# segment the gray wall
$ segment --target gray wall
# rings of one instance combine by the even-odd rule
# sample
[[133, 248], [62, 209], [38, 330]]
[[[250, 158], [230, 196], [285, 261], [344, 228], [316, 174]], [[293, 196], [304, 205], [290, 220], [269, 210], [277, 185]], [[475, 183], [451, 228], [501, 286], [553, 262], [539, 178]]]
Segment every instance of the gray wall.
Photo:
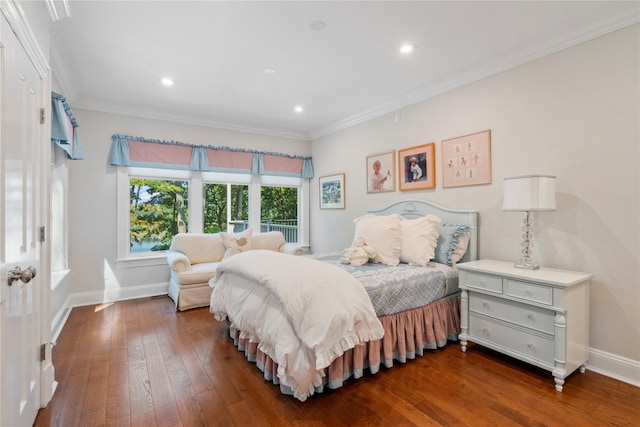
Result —
[[[536, 173], [557, 175], [557, 211], [534, 214], [535, 238], [534, 257], [544, 266], [592, 273], [590, 343], [595, 352], [630, 368], [640, 385], [640, 305], [639, 158], [639, 75], [639, 25], [635, 25], [449, 92], [390, 114], [313, 141], [312, 152], [316, 177], [311, 185], [311, 245], [314, 252], [342, 249], [350, 245], [354, 230], [353, 219], [369, 209], [377, 209], [399, 200], [413, 198], [426, 199], [451, 208], [479, 210], [479, 257], [516, 261], [520, 256], [521, 224], [524, 214], [502, 212], [502, 178], [511, 176]], [[365, 159], [367, 155], [419, 145], [436, 141], [436, 189], [375, 194], [366, 193]], [[491, 128], [493, 184], [442, 189], [440, 141]], [[317, 177], [342, 172], [346, 173], [346, 210], [318, 210]]]

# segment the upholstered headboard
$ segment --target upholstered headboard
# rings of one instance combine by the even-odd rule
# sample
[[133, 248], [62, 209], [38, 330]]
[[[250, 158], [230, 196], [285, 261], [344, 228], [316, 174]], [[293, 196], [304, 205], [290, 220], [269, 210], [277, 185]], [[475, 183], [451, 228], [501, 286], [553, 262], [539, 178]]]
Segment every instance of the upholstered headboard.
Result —
[[466, 262], [478, 259], [478, 225], [477, 221], [478, 215], [476, 211], [448, 209], [427, 201], [419, 200], [407, 200], [395, 203], [385, 208], [378, 210], [370, 210], [366, 213], [377, 215], [387, 215], [397, 213], [408, 219], [414, 219], [431, 214], [437, 216], [446, 224], [467, 225], [470, 230], [470, 239], [466, 254], [463, 257], [459, 262]]

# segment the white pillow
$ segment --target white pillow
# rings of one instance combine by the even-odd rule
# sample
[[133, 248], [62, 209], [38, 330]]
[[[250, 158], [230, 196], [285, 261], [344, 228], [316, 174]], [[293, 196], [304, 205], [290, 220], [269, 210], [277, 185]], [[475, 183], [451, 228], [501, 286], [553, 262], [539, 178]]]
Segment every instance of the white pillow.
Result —
[[374, 247], [377, 253], [373, 260], [374, 262], [392, 266], [398, 265], [400, 261], [400, 255], [402, 248], [402, 232], [400, 226], [401, 215], [396, 214], [381, 216], [368, 214], [355, 219], [356, 227], [352, 246], [359, 238], [363, 239], [366, 245]]
[[248, 229], [240, 233], [233, 233], [221, 232], [219, 233], [221, 237], [223, 243], [226, 248], [226, 251], [222, 259], [225, 259], [233, 255], [250, 250], [251, 248], [251, 244], [252, 228], [248, 228]]
[[430, 260], [435, 257], [435, 250], [439, 234], [442, 224], [442, 220], [434, 215], [429, 215], [409, 220], [402, 217], [400, 224], [402, 232], [402, 248], [400, 256], [400, 261], [410, 264], [422, 266], [426, 266]]

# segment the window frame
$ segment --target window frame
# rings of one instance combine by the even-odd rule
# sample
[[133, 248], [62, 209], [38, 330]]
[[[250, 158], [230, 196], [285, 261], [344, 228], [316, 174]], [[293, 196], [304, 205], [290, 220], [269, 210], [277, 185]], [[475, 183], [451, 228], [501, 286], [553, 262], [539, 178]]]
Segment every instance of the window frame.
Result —
[[176, 180], [185, 180], [189, 182], [188, 188], [189, 214], [188, 233], [203, 233], [203, 187], [204, 183], [249, 185], [248, 211], [249, 219], [249, 226], [256, 230], [260, 230], [261, 214], [261, 185], [298, 187], [298, 244], [309, 250], [309, 179], [268, 175], [257, 175], [193, 171], [185, 170], [163, 169], [117, 166], [116, 200], [116, 220], [117, 224], [116, 243], [116, 265], [121, 268], [166, 265], [166, 252], [142, 253], [131, 254], [129, 250], [130, 234], [130, 178], [142, 178]]
[[55, 290], [62, 280], [69, 273], [69, 256], [68, 252], [69, 242], [69, 160], [62, 150], [57, 148], [57, 145], [51, 143], [50, 174], [51, 178], [50, 183], [50, 202], [51, 206], [50, 219], [51, 261], [50, 259], [51, 273], [51, 291]]

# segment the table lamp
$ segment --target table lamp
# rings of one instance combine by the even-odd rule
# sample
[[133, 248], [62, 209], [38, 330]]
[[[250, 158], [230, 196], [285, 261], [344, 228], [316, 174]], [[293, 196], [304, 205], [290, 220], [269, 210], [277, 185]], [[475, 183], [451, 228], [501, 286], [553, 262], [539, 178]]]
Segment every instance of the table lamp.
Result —
[[535, 264], [531, 256], [533, 244], [532, 240], [533, 236], [533, 227], [531, 221], [531, 212], [538, 211], [556, 211], [555, 190], [555, 176], [545, 175], [528, 175], [514, 177], [504, 178], [503, 183], [504, 194], [503, 205], [503, 211], [510, 212], [526, 212], [523, 229], [522, 256], [514, 267], [531, 270], [539, 269], [539, 265]]

